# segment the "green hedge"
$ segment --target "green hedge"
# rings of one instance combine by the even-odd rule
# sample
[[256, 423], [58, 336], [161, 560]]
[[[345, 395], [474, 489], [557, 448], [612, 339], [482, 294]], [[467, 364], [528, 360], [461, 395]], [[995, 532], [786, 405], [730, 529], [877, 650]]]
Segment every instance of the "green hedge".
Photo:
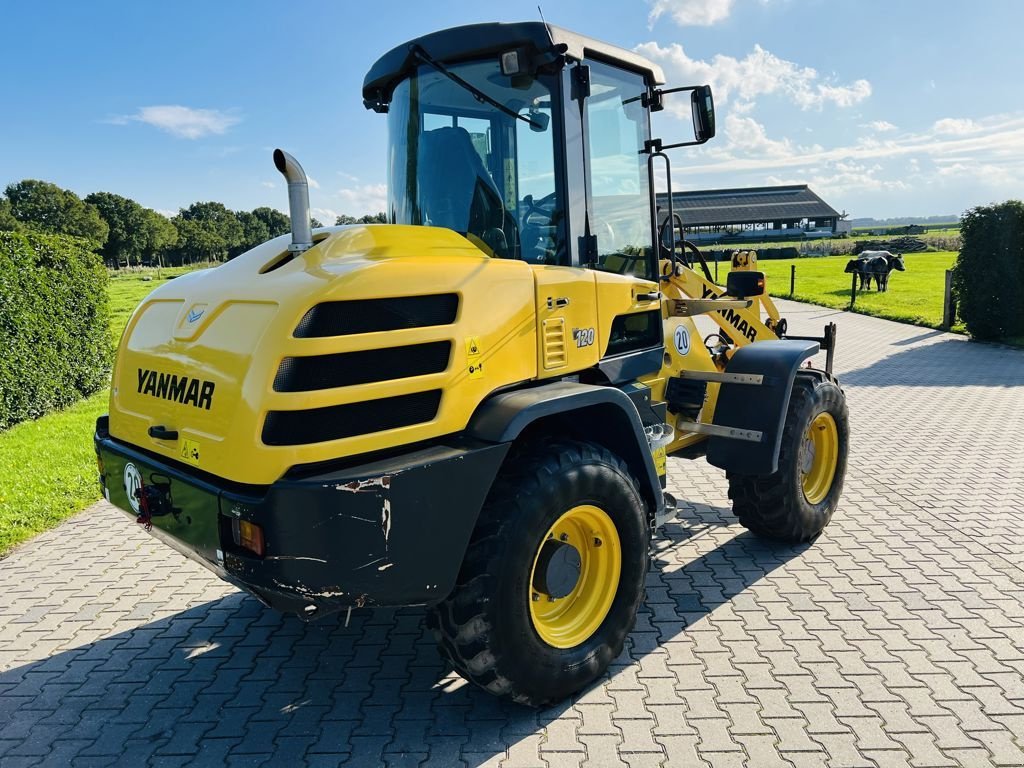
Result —
[[1024, 202], [1011, 200], [997, 205], [977, 207], [966, 212], [961, 221], [962, 244], [954, 269], [954, 285], [958, 314], [970, 334], [978, 339], [995, 340], [1024, 336]]
[[67, 236], [0, 232], [0, 429], [70, 404], [108, 384], [111, 349], [106, 270], [99, 255], [90, 251], [87, 242]]

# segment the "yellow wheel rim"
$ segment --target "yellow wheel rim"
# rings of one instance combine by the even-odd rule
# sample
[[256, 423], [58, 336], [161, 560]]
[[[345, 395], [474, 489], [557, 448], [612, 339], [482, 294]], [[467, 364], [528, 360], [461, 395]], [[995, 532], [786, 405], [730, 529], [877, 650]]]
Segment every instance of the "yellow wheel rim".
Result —
[[818, 504], [826, 498], [833, 484], [839, 456], [839, 438], [836, 423], [832, 415], [826, 412], [821, 412], [812, 420], [804, 437], [801, 459], [801, 477], [804, 496], [810, 504]]
[[[579, 505], [564, 513], [546, 532], [535, 554], [527, 597], [533, 626], [543, 641], [556, 648], [571, 648], [582, 644], [597, 631], [611, 608], [618, 587], [621, 570], [621, 546], [616, 526], [606, 512], [594, 505]], [[574, 584], [564, 589], [547, 588], [554, 596], [545, 591], [546, 584], [545, 565], [552, 561], [550, 554], [553, 549], [561, 562], [562, 576], [567, 569], [572, 572], [578, 559], [579, 574]]]

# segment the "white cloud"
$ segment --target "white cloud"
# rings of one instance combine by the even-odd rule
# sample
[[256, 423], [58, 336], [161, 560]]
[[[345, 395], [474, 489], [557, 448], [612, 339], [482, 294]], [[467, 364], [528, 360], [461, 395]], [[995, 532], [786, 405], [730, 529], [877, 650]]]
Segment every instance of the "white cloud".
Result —
[[650, 0], [650, 7], [649, 22], [652, 23], [667, 12], [677, 24], [683, 26], [708, 26], [713, 25], [727, 18], [731, 13], [735, 0]]
[[198, 109], [177, 105], [141, 106], [135, 114], [115, 117], [107, 121], [114, 124], [126, 124], [130, 122], [141, 122], [157, 128], [179, 138], [195, 139], [210, 135], [220, 135], [241, 121], [240, 117], [220, 110]]
[[771, 157], [759, 152], [746, 152], [742, 146], [729, 142], [723, 150], [709, 157], [710, 163], [687, 165], [687, 173], [702, 173], [748, 171], [768, 171], [782, 168], [813, 167], [827, 162], [880, 160], [902, 157], [930, 158], [936, 164], [963, 162], [967, 164], [999, 161], [1007, 165], [1024, 163], [1024, 117], [1008, 117], [996, 116], [975, 122], [978, 127], [975, 133], [965, 136], [943, 135], [934, 129], [922, 132], [905, 134], [893, 140], [863, 139], [852, 145], [829, 148], [793, 146], [789, 154], [776, 153]]
[[342, 202], [343, 213], [357, 217], [367, 214], [374, 214], [387, 209], [387, 188], [385, 184], [367, 184], [356, 187], [339, 189], [337, 196]]
[[765, 180], [770, 184], [809, 184], [816, 192], [829, 196], [837, 196], [856, 191], [878, 192], [882, 191], [905, 190], [910, 187], [903, 179], [887, 177], [884, 167], [880, 164], [867, 165], [854, 162], [837, 162], [827, 164], [822, 167], [809, 169], [808, 173], [795, 178], [787, 179], [769, 175]]
[[311, 207], [310, 209], [312, 217], [317, 219], [325, 226], [334, 226], [336, 219], [339, 214], [339, 212], [329, 208], [321, 207]]
[[933, 129], [936, 133], [954, 135], [964, 135], [977, 132], [981, 128], [976, 122], [968, 118], [944, 118], [934, 122]]
[[821, 147], [808, 148], [795, 146], [788, 138], [777, 140], [769, 138], [763, 125], [753, 118], [730, 113], [725, 117], [724, 131], [727, 142], [720, 148], [713, 148], [716, 154], [723, 155], [733, 150], [738, 149], [750, 154], [768, 157], [787, 157], [796, 152], [813, 151]]
[[359, 177], [343, 171], [337, 171], [337, 175], [341, 176], [343, 178], [347, 181], [352, 182], [359, 182]]
[[306, 179], [307, 177], [308, 186], [313, 189], [320, 189], [320, 185], [318, 181], [311, 176], [307, 174]]
[[860, 127], [869, 129], [878, 133], [889, 132], [897, 130], [897, 126], [885, 120], [876, 120], [867, 123], [861, 124]]
[[[849, 107], [862, 101], [871, 95], [872, 89], [868, 80], [859, 79], [845, 85], [824, 80], [816, 70], [779, 57], [758, 45], [742, 59], [718, 53], [709, 61], [690, 58], [681, 44], [673, 43], [664, 48], [655, 42], [647, 42], [636, 47], [638, 52], [659, 63], [666, 69], [668, 82], [689, 84], [706, 83], [712, 84], [717, 104], [723, 104], [735, 98], [741, 111], [749, 111], [754, 100], [763, 95], [778, 95], [788, 99], [804, 110], [820, 109], [829, 104], [841, 107]], [[683, 99], [668, 98], [665, 102], [681, 116], [690, 109]]]
[[274, 182], [268, 181], [262, 181], [260, 185], [266, 188], [271, 189], [272, 189], [276, 188], [276, 184]]

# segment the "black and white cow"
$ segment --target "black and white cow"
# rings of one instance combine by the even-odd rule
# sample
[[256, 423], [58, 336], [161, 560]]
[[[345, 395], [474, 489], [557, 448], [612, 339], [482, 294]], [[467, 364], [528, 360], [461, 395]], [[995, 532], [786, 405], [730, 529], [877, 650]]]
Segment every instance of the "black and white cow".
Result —
[[874, 278], [878, 290], [882, 292], [886, 291], [890, 272], [894, 270], [905, 271], [905, 266], [902, 254], [895, 255], [888, 251], [876, 251], [862, 251], [856, 259], [850, 259], [845, 269], [845, 273], [855, 273], [859, 279], [859, 290], [870, 290], [872, 278]]

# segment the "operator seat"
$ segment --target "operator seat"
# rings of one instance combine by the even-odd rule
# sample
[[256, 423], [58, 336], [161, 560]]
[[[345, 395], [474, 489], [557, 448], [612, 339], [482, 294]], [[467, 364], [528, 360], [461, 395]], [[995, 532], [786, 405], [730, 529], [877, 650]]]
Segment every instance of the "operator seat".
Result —
[[499, 257], [514, 258], [516, 230], [514, 221], [505, 210], [500, 192], [473, 145], [470, 134], [462, 127], [443, 127], [423, 132], [420, 138], [418, 150], [418, 174], [420, 206], [424, 222], [434, 226], [448, 227], [464, 235], [474, 235]]

